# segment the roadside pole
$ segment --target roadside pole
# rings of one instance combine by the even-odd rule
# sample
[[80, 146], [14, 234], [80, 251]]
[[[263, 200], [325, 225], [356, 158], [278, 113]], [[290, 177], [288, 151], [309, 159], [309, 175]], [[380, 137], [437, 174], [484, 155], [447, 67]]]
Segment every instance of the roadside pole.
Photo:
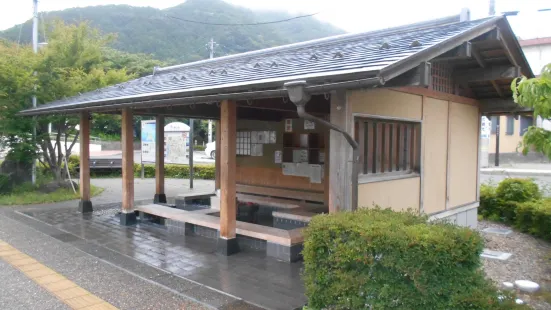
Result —
[[[35, 54], [38, 53], [38, 0], [33, 0], [33, 23], [32, 34], [33, 50]], [[36, 164], [37, 161], [36, 158], [33, 158], [32, 165], [32, 184], [35, 185], [37, 177], [36, 172], [37, 165]], [[33, 118], [33, 125], [32, 140], [35, 147], [36, 145], [36, 137], [37, 133], [36, 128], [36, 115]], [[32, 105], [35, 109], [37, 105], [37, 100], [36, 95], [33, 95], [32, 100]], [[36, 84], [33, 89], [36, 91]], [[33, 73], [36, 75], [36, 72]]]
[[189, 135], [189, 167], [190, 185], [190, 189], [193, 189], [194, 170], [193, 167], [193, 159], [194, 145], [193, 147], [194, 141], [194, 119], [190, 119], [189, 122], [189, 128], [190, 126]]

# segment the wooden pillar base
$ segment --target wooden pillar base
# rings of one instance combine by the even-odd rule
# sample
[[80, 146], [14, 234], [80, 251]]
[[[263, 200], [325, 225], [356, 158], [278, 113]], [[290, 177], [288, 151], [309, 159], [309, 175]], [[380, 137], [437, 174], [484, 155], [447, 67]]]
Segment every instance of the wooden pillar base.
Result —
[[240, 250], [237, 240], [237, 238], [227, 239], [219, 237], [217, 243], [217, 253], [224, 256], [229, 256], [237, 253], [241, 251]]
[[91, 201], [83, 200], [82, 199], [79, 203], [78, 210], [79, 212], [84, 213], [88, 213], [93, 212], [93, 208], [92, 203]]
[[155, 194], [154, 197], [153, 202], [154, 204], [161, 203], [167, 203], [167, 199], [165, 194]]
[[127, 213], [122, 212], [120, 215], [120, 224], [124, 226], [129, 226], [137, 224], [137, 217], [134, 211]]

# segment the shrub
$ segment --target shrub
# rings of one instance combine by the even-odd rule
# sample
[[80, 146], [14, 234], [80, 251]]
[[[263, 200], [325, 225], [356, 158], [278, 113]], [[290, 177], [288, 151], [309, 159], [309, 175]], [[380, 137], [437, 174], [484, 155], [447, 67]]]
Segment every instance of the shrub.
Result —
[[543, 199], [545, 200], [531, 201], [520, 204], [519, 205], [516, 210], [516, 216], [515, 227], [522, 231], [551, 241], [551, 199]]
[[488, 218], [492, 215], [499, 214], [499, 205], [497, 197], [495, 190], [495, 187], [489, 185], [483, 184], [480, 189], [480, 205], [478, 211], [484, 218]]
[[500, 182], [496, 190], [496, 193], [499, 198], [505, 201], [525, 202], [530, 200], [539, 199], [541, 198], [541, 193], [537, 184], [533, 180], [529, 179], [512, 178], [508, 178]]
[[427, 223], [426, 218], [407, 213], [397, 213], [389, 210], [366, 209], [354, 212], [345, 212], [314, 217], [305, 232], [304, 255], [304, 277], [309, 308], [318, 309], [485, 309], [517, 309], [510, 295], [500, 302], [498, 298], [501, 293], [486, 279], [480, 270], [480, 255], [483, 248], [483, 241], [479, 234], [469, 229], [442, 223]]
[[[168, 164], [170, 165], [165, 165], [165, 178], [189, 178], [190, 172], [189, 166], [185, 165], [172, 165]], [[194, 165], [194, 178], [199, 179], [214, 179], [215, 175], [215, 169], [214, 165]], [[154, 165], [150, 164], [146, 164], [144, 167], [144, 173], [146, 178], [155, 177], [155, 169]], [[141, 175], [141, 164], [134, 164], [134, 172], [137, 177]]]
[[10, 176], [11, 175], [0, 173], [0, 194], [5, 194], [10, 192], [12, 188], [12, 182]]

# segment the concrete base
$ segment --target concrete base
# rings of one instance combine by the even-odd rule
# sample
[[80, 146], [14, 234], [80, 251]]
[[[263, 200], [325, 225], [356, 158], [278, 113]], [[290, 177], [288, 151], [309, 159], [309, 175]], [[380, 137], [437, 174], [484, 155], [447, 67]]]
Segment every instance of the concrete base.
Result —
[[237, 238], [228, 239], [222, 238], [218, 238], [217, 245], [217, 253], [221, 255], [228, 256], [238, 253], [240, 250]]
[[135, 225], [137, 222], [137, 218], [135, 212], [132, 212], [128, 213], [121, 213], [120, 216], [120, 224], [124, 226], [128, 226]]
[[267, 242], [266, 253], [267, 256], [273, 257], [279, 260], [287, 262], [294, 262], [298, 261], [302, 259], [302, 255], [301, 253], [303, 249], [303, 244], [301, 243], [290, 246], [286, 246], [270, 242]]
[[165, 194], [155, 194], [154, 197], [153, 202], [154, 204], [161, 203], [167, 203], [167, 199]]
[[93, 208], [92, 203], [91, 201], [85, 201], [81, 200], [79, 203], [78, 210], [79, 212], [84, 213], [88, 213], [93, 212]]
[[476, 203], [469, 204], [449, 210], [434, 214], [429, 217], [429, 220], [432, 221], [436, 220], [443, 221], [460, 226], [467, 227], [474, 229], [477, 227], [478, 221], [477, 213], [478, 211], [479, 202], [474, 202]]

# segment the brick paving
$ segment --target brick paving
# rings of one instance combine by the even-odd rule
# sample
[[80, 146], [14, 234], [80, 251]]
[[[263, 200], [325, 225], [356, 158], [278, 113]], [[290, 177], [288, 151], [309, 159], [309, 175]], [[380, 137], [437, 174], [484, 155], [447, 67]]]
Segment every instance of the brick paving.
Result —
[[[159, 281], [185, 279], [195, 285], [199, 284], [231, 295], [255, 305], [270, 309], [293, 309], [306, 304], [303, 284], [300, 277], [302, 263], [285, 263], [266, 257], [263, 251], [244, 249], [241, 253], [228, 257], [216, 255], [216, 240], [197, 236], [183, 236], [170, 233], [162, 227], [151, 224], [140, 224], [130, 227], [120, 226], [116, 214], [119, 208], [113, 207], [98, 208], [96, 205], [96, 211], [90, 215], [82, 215], [72, 208], [38, 210], [34, 208], [29, 210], [20, 210], [19, 212], [52, 226], [59, 231], [55, 238], [67, 243], [77, 243], [85, 239], [86, 246], [111, 251], [166, 271], [171, 277], [158, 278]], [[183, 293], [198, 294], [197, 290], [187, 290]], [[88, 253], [99, 253], [98, 249]], [[251, 304], [244, 308], [254, 308]]]

